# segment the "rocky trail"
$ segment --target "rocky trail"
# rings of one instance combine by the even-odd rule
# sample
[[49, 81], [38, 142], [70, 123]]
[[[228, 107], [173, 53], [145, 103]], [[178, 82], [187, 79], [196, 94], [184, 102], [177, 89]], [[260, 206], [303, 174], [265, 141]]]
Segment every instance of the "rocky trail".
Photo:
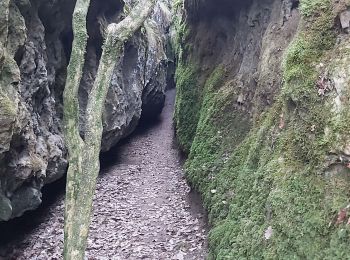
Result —
[[[89, 237], [87, 253], [87, 259], [194, 259], [205, 259], [207, 251], [206, 239], [207, 231], [205, 213], [202, 208], [198, 196], [191, 191], [183, 175], [181, 158], [174, 142], [172, 120], [174, 106], [175, 90], [170, 90], [167, 94], [166, 104], [158, 122], [140, 129], [130, 138], [108, 154], [108, 159], [102, 160], [102, 170], [98, 183], [94, 203], [94, 214]], [[4, 229], [0, 225], [0, 259], [61, 259], [63, 242], [63, 195], [59, 195], [49, 208], [40, 217], [27, 215], [26, 222], [37, 222], [31, 224], [29, 230], [25, 230], [25, 234], [7, 240], [3, 237], [10, 237], [11, 228]], [[17, 232], [21, 233], [21, 228], [26, 229], [26, 225], [15, 223], [11, 226], [17, 226]]]

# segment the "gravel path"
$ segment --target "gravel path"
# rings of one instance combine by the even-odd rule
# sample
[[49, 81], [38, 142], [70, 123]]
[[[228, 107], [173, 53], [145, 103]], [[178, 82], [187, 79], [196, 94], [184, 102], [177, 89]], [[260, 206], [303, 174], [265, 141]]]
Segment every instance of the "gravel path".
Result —
[[[196, 196], [191, 192], [183, 176], [180, 159], [176, 148], [173, 143], [172, 117], [174, 105], [175, 92], [171, 89], [168, 93], [165, 107], [158, 123], [137, 133], [113, 152], [109, 152], [109, 160], [115, 162], [102, 170], [98, 184], [94, 204], [94, 216], [90, 231], [87, 253], [87, 259], [175, 259], [180, 260], [205, 259], [207, 251], [206, 238], [207, 234], [205, 215], [198, 199], [192, 199]], [[50, 208], [40, 224], [31, 230], [29, 234], [6, 245], [0, 245], [0, 259], [62, 259], [63, 225], [63, 199], [59, 198]]]

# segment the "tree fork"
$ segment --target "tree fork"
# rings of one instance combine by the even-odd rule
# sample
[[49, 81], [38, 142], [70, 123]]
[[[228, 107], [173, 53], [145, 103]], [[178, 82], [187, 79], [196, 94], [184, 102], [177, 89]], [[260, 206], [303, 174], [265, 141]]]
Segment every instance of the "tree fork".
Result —
[[78, 191], [80, 187], [79, 182], [79, 177], [82, 178], [82, 152], [84, 144], [79, 133], [79, 106], [78, 95], [79, 85], [82, 77], [85, 51], [88, 37], [86, 25], [86, 21], [90, 0], [78, 0], [73, 15], [73, 28], [74, 38], [70, 62], [67, 69], [67, 75], [66, 84], [64, 92], [64, 131], [65, 139], [69, 154], [69, 166], [67, 174], [66, 194], [65, 203], [64, 252], [64, 259], [83, 259], [83, 253], [80, 252], [85, 250], [85, 245], [80, 243], [77, 238], [80, 234], [76, 232], [74, 225], [77, 214], [77, 202]]
[[65, 240], [64, 259], [69, 260], [83, 260], [91, 217], [93, 196], [95, 189], [98, 174], [100, 169], [99, 158], [103, 128], [102, 121], [102, 115], [105, 101], [115, 65], [121, 61], [124, 49], [124, 43], [139, 29], [150, 14], [157, 0], [142, 0], [137, 5], [124, 20], [117, 24], [110, 24], [107, 29], [107, 34], [96, 78], [92, 89], [89, 95], [86, 114], [86, 124], [85, 141], [79, 136], [79, 114], [78, 91], [81, 78], [85, 52], [87, 40], [86, 23], [86, 18], [89, 4], [88, 0], [78, 0], [74, 13], [73, 22], [75, 39], [74, 39], [71, 59], [68, 69], [66, 86], [64, 96], [65, 137], [69, 153], [69, 166], [67, 180], [65, 223]]

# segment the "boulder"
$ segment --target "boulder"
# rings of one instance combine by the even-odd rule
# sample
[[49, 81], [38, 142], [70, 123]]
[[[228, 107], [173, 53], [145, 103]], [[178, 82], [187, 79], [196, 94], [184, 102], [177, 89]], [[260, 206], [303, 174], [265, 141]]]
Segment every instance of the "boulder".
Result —
[[[22, 215], [25, 211], [37, 208], [41, 202], [41, 187], [62, 178], [67, 171], [67, 151], [62, 133], [63, 101], [63, 93], [73, 37], [71, 23], [75, 0], [50, 0], [46, 1], [24, 0], [11, 0], [10, 8], [5, 8], [4, 1], [0, 5], [0, 163], [0, 221]], [[115, 65], [115, 71], [106, 101], [104, 115], [104, 131], [102, 149], [106, 151], [130, 134], [136, 127], [142, 115], [142, 110], [152, 112], [146, 114], [156, 117], [161, 110], [163, 105], [166, 86], [167, 60], [165, 49], [167, 38], [163, 36], [170, 23], [167, 14], [168, 3], [162, 3], [145, 25], [125, 46], [125, 53], [122, 63]], [[79, 98], [81, 110], [81, 134], [84, 135], [84, 112], [88, 95], [95, 77], [101, 54], [103, 39], [103, 30], [107, 23], [117, 22], [125, 16], [123, 1], [102, 1], [92, 0], [88, 16], [88, 25], [89, 39], [84, 70], [84, 75], [79, 92]]]

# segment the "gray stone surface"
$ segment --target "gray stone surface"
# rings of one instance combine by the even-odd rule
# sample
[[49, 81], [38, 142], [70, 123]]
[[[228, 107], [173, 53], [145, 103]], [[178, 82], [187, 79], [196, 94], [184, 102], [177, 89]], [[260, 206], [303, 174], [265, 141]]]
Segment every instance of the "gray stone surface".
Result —
[[24, 186], [19, 189], [14, 195], [11, 199], [12, 209], [12, 217], [17, 217], [23, 215], [24, 212], [31, 209], [36, 208], [40, 205], [42, 201], [41, 198], [41, 192], [37, 189], [30, 187], [26, 187]]
[[350, 27], [350, 10], [346, 10], [341, 13], [340, 14], [340, 19], [341, 25], [343, 29], [346, 29]]
[[[221, 0], [219, 5], [217, 1], [209, 0], [202, 0], [196, 1], [186, 0], [185, 4], [187, 12], [187, 18], [191, 24], [191, 34], [186, 41], [195, 46], [189, 55], [195, 63], [201, 67], [201, 80], [206, 80], [215, 68], [219, 65], [225, 67], [225, 82], [234, 92], [236, 101], [233, 105], [236, 111], [243, 115], [247, 124], [259, 117], [264, 110], [272, 105], [275, 97], [280, 89], [282, 81], [282, 62], [285, 51], [293, 39], [299, 23], [300, 15], [295, 0], [267, 0], [259, 1]], [[199, 84], [204, 85], [205, 81]]]
[[[75, 1], [65, 0], [11, 0], [9, 19], [0, 22], [8, 25], [8, 30], [0, 28], [0, 173], [0, 220], [8, 219], [9, 210], [13, 210], [11, 217], [19, 216], [27, 210], [35, 209], [40, 203], [40, 191], [43, 186], [60, 178], [65, 174], [67, 167], [67, 153], [62, 132], [62, 98], [72, 39], [71, 18]], [[103, 150], [106, 151], [134, 130], [142, 114], [142, 109], [154, 111], [153, 117], [160, 112], [163, 104], [166, 85], [167, 59], [164, 52], [166, 39], [161, 37], [169, 23], [164, 14], [164, 6], [156, 8], [153, 18], [148, 21], [146, 26], [126, 45], [123, 63], [116, 66], [114, 75], [106, 102], [104, 120]], [[95, 75], [101, 53], [103, 27], [106, 23], [117, 22], [125, 16], [122, 12], [123, 7], [120, 1], [94, 1], [89, 12], [88, 24], [90, 39], [87, 54], [87, 59], [84, 70], [85, 74], [80, 88], [81, 118], [83, 123], [86, 99]], [[7, 12], [0, 4], [0, 14]], [[82, 123], [82, 136], [85, 129]]]
[[0, 221], [5, 221], [10, 219], [12, 214], [12, 208], [11, 201], [9, 199], [2, 195], [0, 195]]

